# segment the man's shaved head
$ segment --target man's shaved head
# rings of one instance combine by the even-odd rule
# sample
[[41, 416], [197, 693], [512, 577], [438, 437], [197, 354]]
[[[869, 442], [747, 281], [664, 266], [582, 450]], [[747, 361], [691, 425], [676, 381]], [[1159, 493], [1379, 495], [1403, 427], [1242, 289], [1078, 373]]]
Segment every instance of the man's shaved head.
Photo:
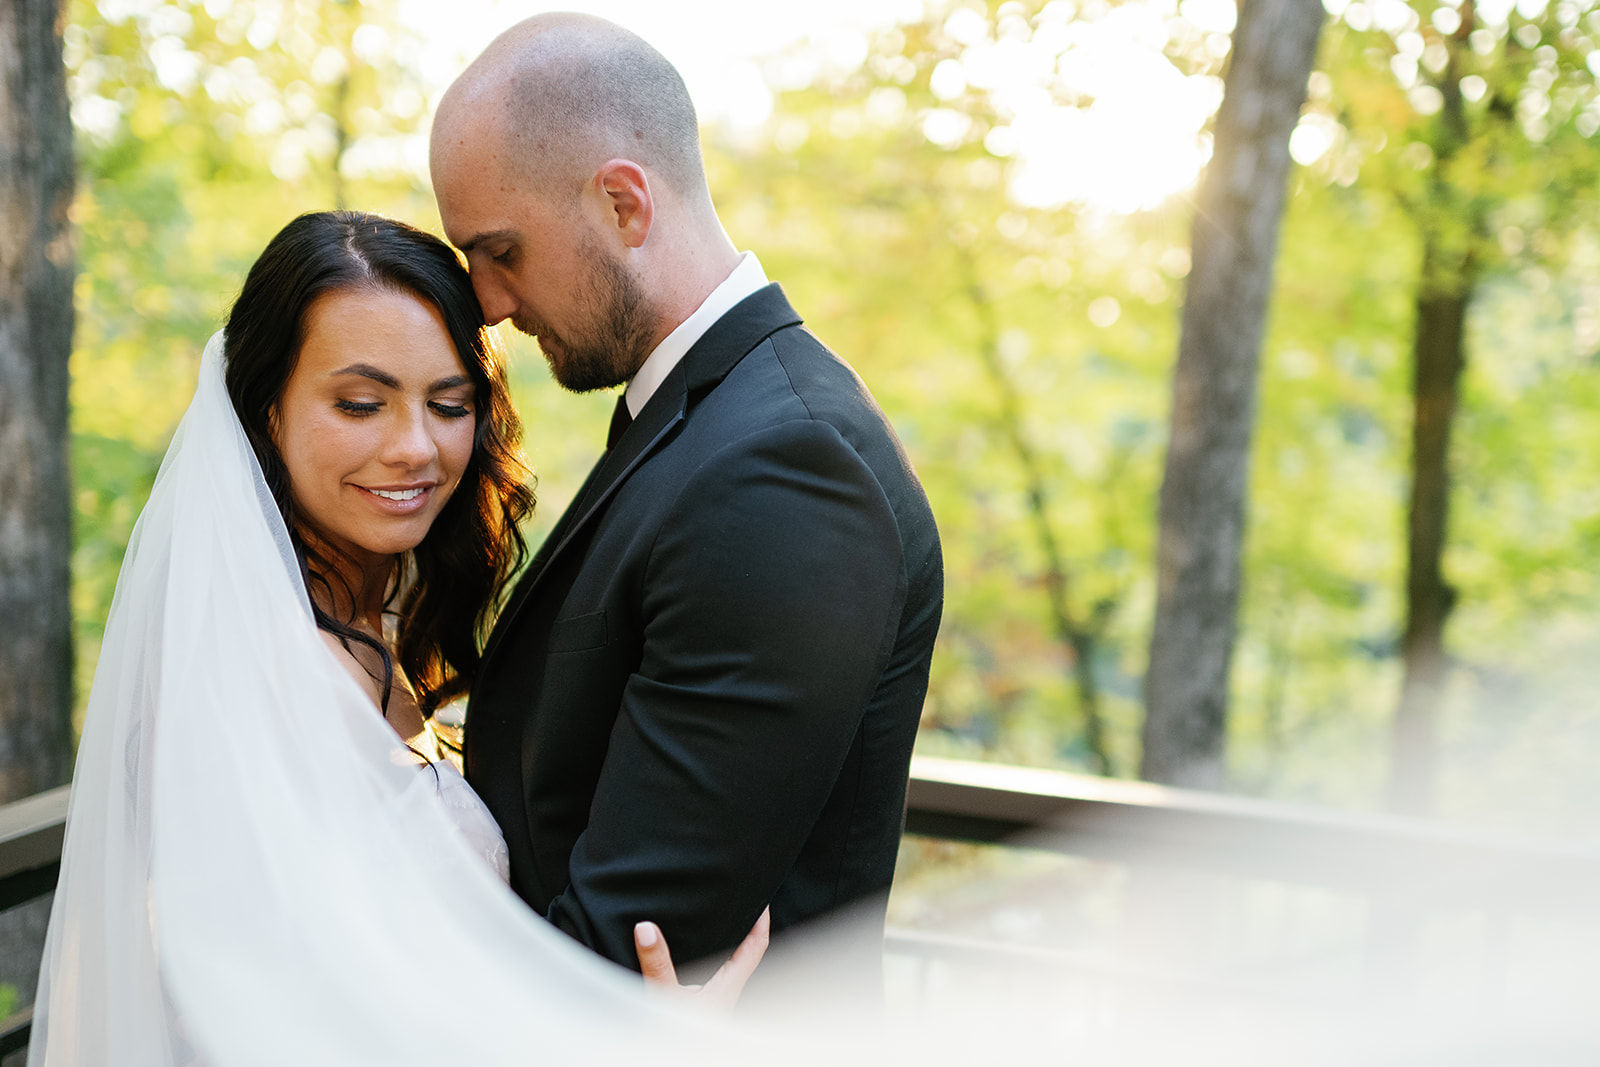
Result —
[[497, 37], [449, 90], [440, 105], [434, 127], [435, 150], [465, 123], [498, 139], [504, 175], [522, 186], [556, 196], [576, 195], [601, 164], [611, 159], [627, 159], [647, 169], [689, 202], [708, 201], [695, 112], [682, 78], [668, 60], [640, 37], [604, 19], [569, 13], [552, 13], [528, 18]]
[[446, 92], [433, 122], [429, 166], [445, 233], [463, 254], [487, 322], [507, 321], [537, 339], [558, 381], [577, 391], [607, 387], [630, 379], [661, 340], [692, 314], [738, 265], [739, 256], [716, 214], [706, 182], [694, 109], [679, 73], [643, 39], [603, 19], [564, 13], [533, 16], [500, 35]]

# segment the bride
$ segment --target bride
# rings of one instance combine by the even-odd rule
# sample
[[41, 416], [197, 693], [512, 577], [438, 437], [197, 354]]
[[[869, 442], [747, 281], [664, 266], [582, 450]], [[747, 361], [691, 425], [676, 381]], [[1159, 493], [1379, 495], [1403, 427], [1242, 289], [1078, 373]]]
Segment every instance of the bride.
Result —
[[[356, 212], [306, 214], [277, 234], [250, 272], [225, 329], [206, 346], [195, 397], [174, 438], [125, 557], [85, 718], [28, 1064], [425, 1064], [683, 1058], [737, 1042], [705, 1020], [647, 1001], [638, 982], [544, 923], [506, 888], [506, 847], [482, 803], [437, 751], [427, 723], [434, 710], [467, 691], [498, 592], [525, 555], [516, 524], [533, 506], [517, 451], [521, 430], [465, 271], [443, 242], [398, 222]], [[732, 997], [766, 944], [761, 923], [706, 991]], [[641, 923], [640, 964], [658, 983], [674, 985], [664, 941]]]

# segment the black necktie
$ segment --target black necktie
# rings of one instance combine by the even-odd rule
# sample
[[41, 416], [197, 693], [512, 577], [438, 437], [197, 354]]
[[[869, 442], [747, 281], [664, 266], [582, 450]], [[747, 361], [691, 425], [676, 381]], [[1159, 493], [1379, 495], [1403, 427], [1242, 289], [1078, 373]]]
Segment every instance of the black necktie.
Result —
[[632, 417], [629, 411], [625, 394], [618, 398], [617, 404], [612, 417], [608, 433], [607, 444], [608, 451], [614, 448], [632, 421]]

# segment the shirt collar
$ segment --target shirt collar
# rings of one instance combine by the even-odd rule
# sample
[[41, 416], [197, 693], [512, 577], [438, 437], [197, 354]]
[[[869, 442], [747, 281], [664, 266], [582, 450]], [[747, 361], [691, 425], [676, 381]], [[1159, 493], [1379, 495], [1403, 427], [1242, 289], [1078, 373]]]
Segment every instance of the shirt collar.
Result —
[[630, 415], [636, 417], [672, 369], [680, 362], [690, 349], [722, 316], [747, 297], [768, 285], [768, 278], [754, 253], [746, 251], [728, 277], [710, 293], [703, 303], [653, 350], [626, 387], [625, 397]]

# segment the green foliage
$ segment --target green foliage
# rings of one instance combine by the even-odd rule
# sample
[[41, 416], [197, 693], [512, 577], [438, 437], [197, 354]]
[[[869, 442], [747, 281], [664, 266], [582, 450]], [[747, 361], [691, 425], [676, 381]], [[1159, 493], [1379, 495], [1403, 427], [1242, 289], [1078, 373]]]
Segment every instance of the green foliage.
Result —
[[[1241, 783], [1358, 802], [1376, 796], [1384, 765], [1386, 718], [1397, 697], [1397, 639], [1404, 620], [1404, 522], [1410, 446], [1410, 335], [1419, 291], [1463, 291], [1474, 295], [1466, 342], [1468, 365], [1453, 443], [1451, 539], [1444, 566], [1460, 597], [1447, 638], [1461, 671], [1447, 711], [1444, 810], [1474, 811], [1485, 766], [1462, 738], [1524, 738], [1524, 749], [1552, 755], [1568, 716], [1539, 685], [1540, 676], [1561, 676], [1592, 639], [1594, 499], [1582, 482], [1596, 374], [1595, 292], [1580, 280], [1593, 276], [1600, 112], [1592, 67], [1600, 15], [1583, 3], [1519, 6], [1494, 24], [1467, 5], [1353, 3], [1328, 27], [1301, 129], [1326, 140], [1327, 149], [1303, 171], [1285, 226], [1263, 388], [1254, 484], [1246, 631], [1240, 658], [1232, 755]], [[1522, 759], [1523, 788], [1538, 775], [1537, 760]], [[1326, 766], [1290, 754], [1311, 747]], [[1341, 784], [1325, 768], [1349, 767]]]

